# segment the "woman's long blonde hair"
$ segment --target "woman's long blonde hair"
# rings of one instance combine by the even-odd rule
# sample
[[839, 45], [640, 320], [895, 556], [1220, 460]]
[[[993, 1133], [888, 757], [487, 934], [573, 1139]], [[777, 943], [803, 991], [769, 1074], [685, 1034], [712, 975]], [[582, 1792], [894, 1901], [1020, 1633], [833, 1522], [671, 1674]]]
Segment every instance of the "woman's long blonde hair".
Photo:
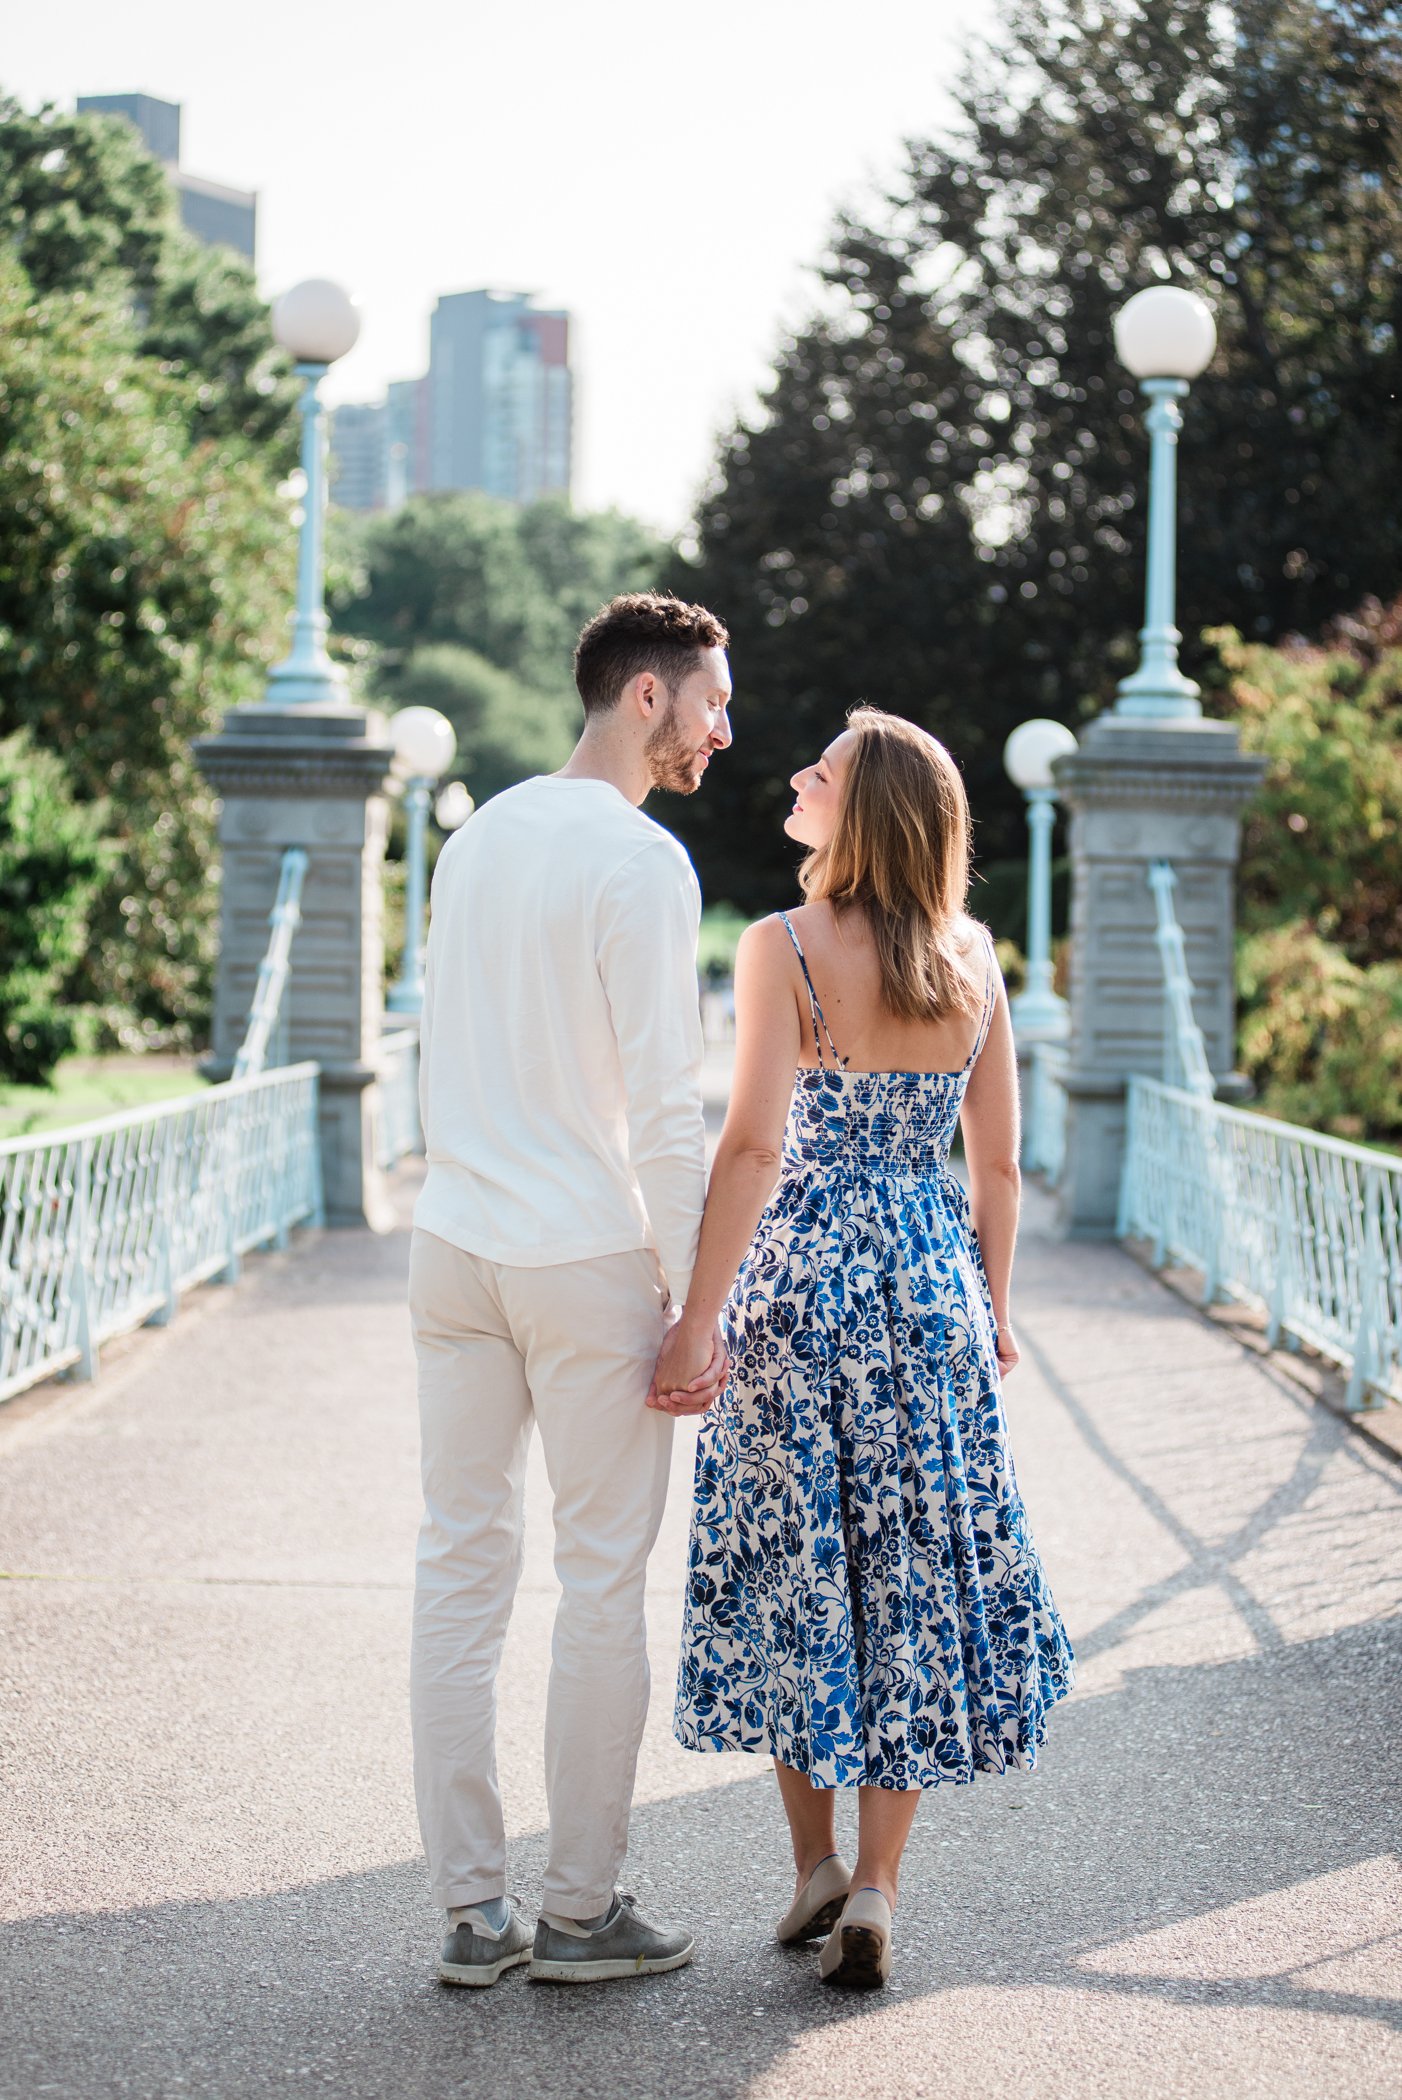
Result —
[[903, 718], [863, 704], [850, 712], [847, 726], [857, 734], [832, 838], [809, 853], [800, 870], [800, 883], [809, 902], [828, 900], [838, 914], [859, 906], [869, 922], [878, 954], [883, 1002], [892, 1014], [910, 1020], [937, 1020], [953, 1013], [980, 1014], [985, 990], [984, 973], [959, 943], [971, 876], [971, 821], [963, 780], [949, 752], [935, 737]]

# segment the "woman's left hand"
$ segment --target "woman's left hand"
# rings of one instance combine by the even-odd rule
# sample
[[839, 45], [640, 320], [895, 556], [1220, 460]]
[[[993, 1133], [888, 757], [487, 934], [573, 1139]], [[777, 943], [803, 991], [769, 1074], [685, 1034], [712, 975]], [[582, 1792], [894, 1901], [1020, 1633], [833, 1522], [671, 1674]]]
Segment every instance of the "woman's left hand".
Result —
[[665, 1337], [646, 1399], [647, 1406], [676, 1416], [701, 1413], [711, 1406], [723, 1390], [729, 1373], [729, 1361], [718, 1321], [709, 1334], [690, 1329], [683, 1314]]

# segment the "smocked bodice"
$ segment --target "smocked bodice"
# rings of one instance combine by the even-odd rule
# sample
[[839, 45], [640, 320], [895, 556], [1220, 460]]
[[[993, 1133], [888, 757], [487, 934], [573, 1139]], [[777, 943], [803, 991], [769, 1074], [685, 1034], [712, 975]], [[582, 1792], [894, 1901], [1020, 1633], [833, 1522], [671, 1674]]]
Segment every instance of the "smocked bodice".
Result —
[[931, 1179], [945, 1173], [970, 1067], [956, 1071], [848, 1073], [824, 1067], [798, 1069], [784, 1139], [782, 1172], [790, 1178], [809, 1178], [828, 1172], [867, 1178]]

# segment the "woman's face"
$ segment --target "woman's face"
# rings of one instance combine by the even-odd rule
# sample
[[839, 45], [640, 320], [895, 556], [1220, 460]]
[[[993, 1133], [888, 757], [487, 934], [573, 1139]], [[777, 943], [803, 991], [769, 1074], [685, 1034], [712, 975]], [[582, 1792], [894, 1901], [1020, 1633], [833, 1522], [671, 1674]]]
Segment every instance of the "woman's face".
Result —
[[857, 731], [849, 729], [843, 731], [826, 749], [816, 763], [797, 772], [790, 781], [797, 797], [793, 809], [785, 821], [784, 829], [790, 837], [811, 848], [822, 848], [828, 844], [836, 826], [846, 775], [857, 746]]

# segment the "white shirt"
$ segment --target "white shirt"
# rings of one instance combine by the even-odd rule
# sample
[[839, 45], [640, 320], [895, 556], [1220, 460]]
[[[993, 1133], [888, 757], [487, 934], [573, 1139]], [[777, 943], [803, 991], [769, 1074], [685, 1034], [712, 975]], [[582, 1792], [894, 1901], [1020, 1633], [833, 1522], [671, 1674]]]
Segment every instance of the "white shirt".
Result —
[[415, 1210], [415, 1225], [471, 1253], [511, 1266], [540, 1267], [653, 1245], [676, 1303], [683, 1302], [694, 1262], [704, 1195], [704, 1132], [700, 1085], [702, 1046], [695, 967], [701, 893], [682, 845], [606, 782], [545, 776], [491, 798], [445, 843], [434, 872], [421, 1038], [420, 1101], [429, 1170]]

